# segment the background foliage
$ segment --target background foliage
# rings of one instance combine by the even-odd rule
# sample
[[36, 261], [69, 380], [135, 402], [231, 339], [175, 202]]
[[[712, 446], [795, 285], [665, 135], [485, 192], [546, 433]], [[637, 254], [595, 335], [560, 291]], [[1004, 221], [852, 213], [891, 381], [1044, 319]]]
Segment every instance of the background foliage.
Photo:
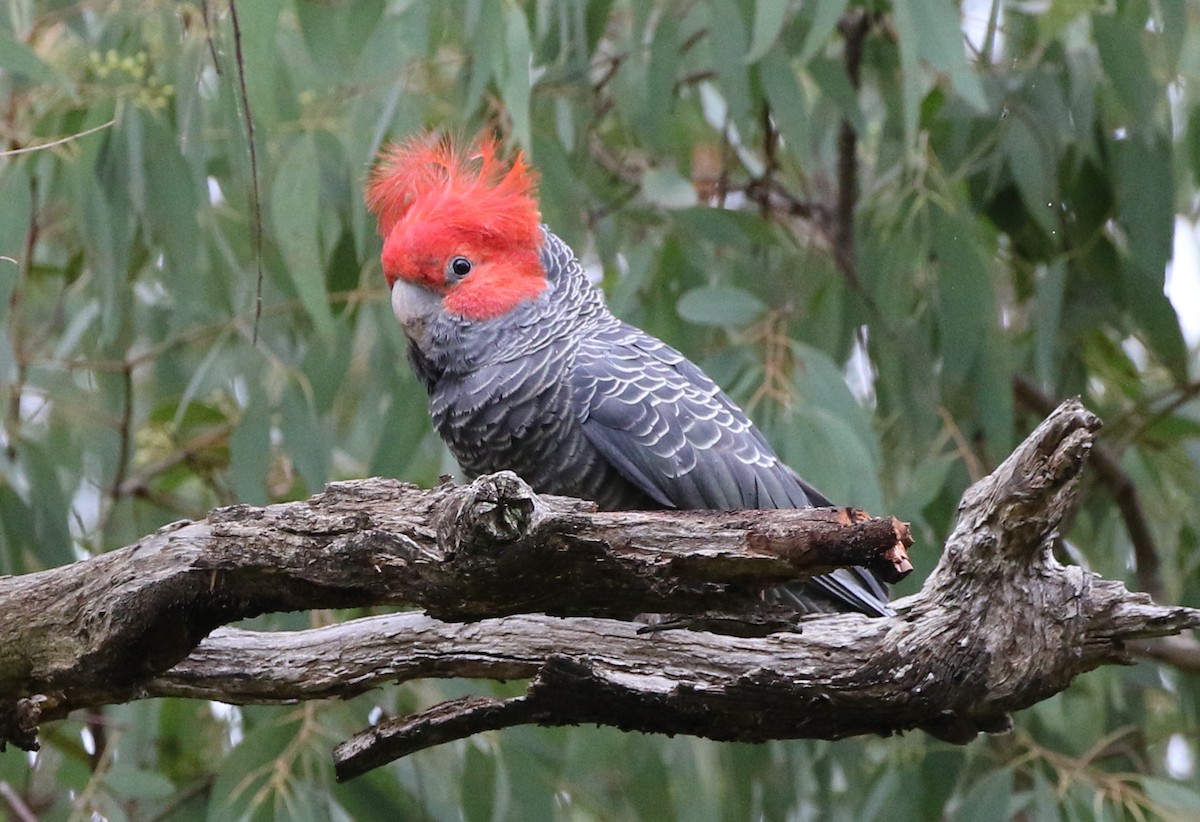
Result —
[[[26, 573], [125, 545], [162, 524], [221, 504], [302, 498], [333, 478], [383, 474], [429, 483], [454, 467], [432, 433], [381, 283], [373, 225], [361, 203], [362, 179], [382, 141], [434, 125], [469, 134], [486, 124], [528, 150], [541, 170], [544, 218], [601, 273], [613, 310], [685, 350], [747, 406], [786, 459], [835, 499], [913, 521], [918, 568], [931, 569], [963, 488], [1005, 455], [1057, 398], [1077, 393], [1105, 419], [1109, 465], [1094, 469], [1063, 555], [1171, 601], [1200, 606], [1200, 365], [1163, 290], [1177, 224], [1194, 232], [1200, 204], [1200, 5], [1174, 0], [924, 3], [771, 0], [427, 2], [7, 0], [0, 8], [0, 270], [3, 452], [0, 456], [0, 574]], [[605, 729], [511, 730], [419, 754], [348, 785], [333, 785], [327, 750], [378, 710], [400, 712], [485, 685], [449, 682], [386, 689], [347, 703], [245, 711], [167, 700], [122, 706], [46, 728], [41, 754], [0, 756], [0, 804], [47, 818], [786, 819], [1194, 818], [1200, 811], [1196, 732], [1200, 685], [1195, 658], [1096, 672], [1019, 717], [1015, 733], [956, 748], [922, 737], [737, 746], [620, 734]], [[303, 628], [335, 614], [278, 615], [257, 624]]]

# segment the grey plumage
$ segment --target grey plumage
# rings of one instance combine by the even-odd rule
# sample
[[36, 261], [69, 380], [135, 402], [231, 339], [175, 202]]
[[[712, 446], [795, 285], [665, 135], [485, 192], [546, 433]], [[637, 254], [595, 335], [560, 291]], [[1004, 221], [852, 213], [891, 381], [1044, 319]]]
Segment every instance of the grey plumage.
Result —
[[[706, 374], [672, 347], [611, 315], [568, 246], [544, 228], [541, 259], [549, 284], [544, 293], [496, 319], [470, 321], [442, 312], [410, 334], [410, 361], [429, 392], [433, 424], [469, 477], [502, 469], [513, 469], [538, 491], [590, 498], [606, 509], [657, 508], [706, 509], [779, 508], [830, 504], [777, 458], [764, 436]], [[854, 610], [871, 615], [890, 615], [885, 587], [865, 569], [847, 569], [814, 579], [800, 590], [795, 604], [810, 610]]]

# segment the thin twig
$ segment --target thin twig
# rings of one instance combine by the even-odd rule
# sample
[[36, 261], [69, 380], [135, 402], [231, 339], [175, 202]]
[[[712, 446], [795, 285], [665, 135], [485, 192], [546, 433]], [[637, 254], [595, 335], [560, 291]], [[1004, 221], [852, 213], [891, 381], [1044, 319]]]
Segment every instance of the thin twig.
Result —
[[[836, 202], [833, 212], [833, 243], [835, 262], [857, 291], [866, 294], [858, 277], [855, 241], [855, 215], [858, 193], [857, 135], [848, 118], [843, 118], [838, 135], [837, 182]], [[861, 85], [861, 67], [865, 40], [871, 24], [871, 17], [862, 9], [843, 16], [838, 25], [845, 42], [843, 62], [852, 87], [857, 92]]]
[[150, 483], [154, 478], [191, 459], [200, 453], [223, 443], [227, 442], [235, 427], [234, 423], [224, 423], [211, 428], [179, 445], [175, 450], [136, 473], [128, 476], [114, 486], [113, 495], [119, 497], [139, 495], [147, 491]]
[[132, 447], [133, 429], [133, 390], [132, 365], [126, 362], [120, 374], [122, 382], [122, 409], [118, 428], [119, 442], [117, 462], [109, 493], [113, 501], [119, 499], [126, 475]]
[[229, 5], [234, 38], [235, 58], [243, 115], [246, 124], [252, 188], [253, 236], [256, 260], [256, 280], [255, 309], [252, 333], [252, 343], [257, 344], [258, 332], [262, 313], [264, 276], [263, 259], [263, 225], [255, 135], [254, 122], [251, 112], [245, 76], [245, 68], [240, 27], [235, 0], [230, 0]]
[[13, 819], [19, 822], [38, 822], [38, 818], [29, 807], [25, 801], [7, 781], [0, 780], [0, 797], [3, 797], [9, 808]]
[[9, 157], [46, 150], [68, 143], [115, 125], [115, 117], [102, 124], [77, 133], [44, 143], [7, 150], [0, 150], [0, 157]]
[[215, 72], [220, 76], [221, 70], [212, 31], [210, 20], [210, 12], [208, 0], [201, 0], [201, 9], [205, 30], [205, 37], [208, 48]]
[[9, 319], [10, 345], [16, 373], [10, 389], [8, 412], [5, 423], [5, 432], [7, 440], [6, 453], [10, 461], [16, 459], [21, 423], [21, 402], [29, 366], [26, 350], [26, 338], [23, 327], [24, 290], [28, 281], [40, 231], [37, 210], [37, 178], [30, 178], [30, 198], [29, 228], [26, 234], [23, 257], [18, 263], [17, 281], [12, 290], [9, 300]]
[[953, 417], [945, 406], [939, 406], [938, 413], [944, 423], [947, 434], [955, 445], [955, 451], [966, 467], [972, 482], [977, 481], [983, 477], [985, 473], [983, 466], [979, 459], [971, 449], [969, 444]]

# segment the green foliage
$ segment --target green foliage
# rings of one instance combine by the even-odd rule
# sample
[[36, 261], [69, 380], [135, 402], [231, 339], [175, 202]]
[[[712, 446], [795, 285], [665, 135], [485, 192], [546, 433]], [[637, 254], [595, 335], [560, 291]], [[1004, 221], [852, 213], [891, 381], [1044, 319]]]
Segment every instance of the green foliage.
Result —
[[[428, 484], [454, 466], [431, 432], [378, 271], [379, 240], [360, 200], [365, 172], [383, 141], [432, 126], [467, 134], [488, 125], [527, 149], [541, 170], [544, 219], [602, 270], [613, 310], [686, 351], [746, 405], [790, 463], [834, 498], [913, 521], [918, 568], [931, 569], [964, 486], [998, 461], [1044, 412], [1027, 392], [1013, 397], [1014, 376], [1053, 398], [1077, 394], [1108, 423], [1103, 440], [1134, 484], [1152, 530], [1164, 599], [1200, 606], [1200, 368], [1163, 287], [1177, 219], [1195, 226], [1200, 169], [1200, 15], [1195, 4], [1145, 1], [967, 4], [985, 35], [966, 49], [953, 3], [573, 0], [561, 3], [256, 0], [237, 4], [244, 76], [257, 156], [257, 203], [229, 3], [6, 0], [0, 7], [0, 267], [3, 452], [0, 456], [0, 573], [23, 573], [125, 545], [166, 522], [223, 504], [300, 498], [333, 478], [388, 474]], [[43, 818], [674, 819], [1186, 818], [1200, 806], [1196, 731], [1200, 689], [1195, 673], [1143, 667], [1095, 672], [1019, 717], [1016, 733], [955, 749], [922, 737], [738, 746], [621, 734], [605, 729], [515, 729], [422, 753], [347, 785], [333, 785], [327, 749], [363, 724], [372, 705], [399, 712], [463, 692], [461, 683], [418, 683], [331, 705], [218, 712], [193, 702], [137, 703], [47, 727], [40, 756], [0, 755], [0, 780]], [[1144, 583], [1111, 488], [1092, 475], [1069, 541], [1095, 571]], [[842, 21], [865, 12], [860, 70], [847, 71]], [[257, 304], [256, 224], [262, 232], [261, 318]], [[858, 195], [851, 225], [844, 217], [851, 173]], [[102, 729], [107, 745], [95, 758], [84, 743]], [[262, 620], [267, 626], [307, 624], [293, 616]], [[842, 120], [856, 139], [846, 155]]]

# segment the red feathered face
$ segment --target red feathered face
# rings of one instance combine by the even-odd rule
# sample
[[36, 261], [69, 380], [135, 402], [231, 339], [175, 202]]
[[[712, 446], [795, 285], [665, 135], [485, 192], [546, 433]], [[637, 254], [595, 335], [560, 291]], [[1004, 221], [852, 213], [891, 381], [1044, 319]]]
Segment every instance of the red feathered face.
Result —
[[381, 264], [402, 323], [406, 320], [397, 299], [411, 306], [412, 294], [396, 296], [396, 288], [418, 287], [428, 293], [418, 297], [422, 305], [430, 305], [429, 297], [436, 297], [444, 310], [473, 321], [504, 315], [525, 300], [537, 297], [547, 285], [539, 256], [541, 240], [539, 211], [534, 197], [536, 177], [519, 152], [510, 165], [497, 159], [495, 142], [480, 137], [472, 151], [464, 155], [451, 141], [418, 137], [385, 150], [372, 175], [366, 198], [384, 241]]

